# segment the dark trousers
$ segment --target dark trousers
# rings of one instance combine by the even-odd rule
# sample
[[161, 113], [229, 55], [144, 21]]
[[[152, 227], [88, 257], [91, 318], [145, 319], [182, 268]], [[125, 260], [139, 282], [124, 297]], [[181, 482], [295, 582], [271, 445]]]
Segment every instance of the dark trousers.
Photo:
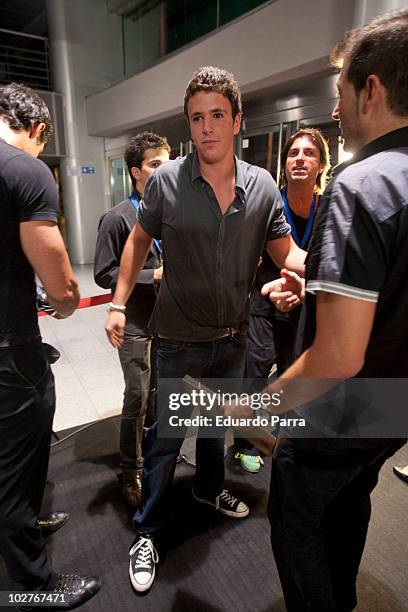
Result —
[[[283, 374], [303, 351], [302, 342], [297, 333], [303, 333], [303, 316], [300, 322], [302, 307], [298, 307], [289, 313], [282, 313], [276, 310], [274, 314], [273, 325], [273, 331], [276, 353], [277, 375], [279, 376]], [[299, 345], [300, 350], [296, 351], [296, 345]]]
[[142, 451], [143, 428], [145, 423], [146, 414], [153, 411], [153, 397], [154, 376], [151, 366], [152, 339], [145, 336], [125, 334], [123, 345], [119, 349], [119, 356], [125, 382], [124, 398], [121, 418], [120, 441], [121, 468], [125, 471], [135, 471], [141, 469], [143, 464]]
[[[188, 343], [171, 340], [158, 339], [157, 352], [157, 372], [159, 385], [161, 378], [182, 378], [186, 375], [199, 378], [242, 378], [244, 371], [246, 347], [246, 335], [236, 334], [210, 342]], [[174, 477], [176, 462], [184, 437], [174, 439], [158, 437], [158, 420], [147, 432], [144, 448], [144, 460], [142, 482], [142, 498], [141, 503], [133, 518], [134, 527], [139, 534], [154, 534], [163, 526], [169, 507], [169, 498]], [[194, 489], [199, 496], [213, 501], [222, 492], [224, 477], [224, 439], [201, 437], [199, 429], [196, 445], [196, 471]], [[168, 419], [168, 406], [158, 406], [158, 418]]]
[[370, 494], [378, 482], [378, 474], [384, 462], [405, 443], [400, 440], [378, 440], [364, 447], [365, 441], [330, 439], [301, 439], [285, 438], [280, 436], [273, 455], [270, 496], [268, 510], [271, 527], [271, 541], [288, 612], [350, 612], [357, 605], [356, 592], [356, 578], [365, 543], [371, 509]]
[[16, 588], [32, 590], [39, 590], [52, 587], [53, 579], [44, 542], [36, 522], [44, 491], [48, 466], [50, 442], [55, 404], [54, 380], [44, 348], [40, 341], [17, 347], [0, 350], [0, 551], [4, 559], [10, 577], [16, 584]]
[[[274, 341], [273, 326], [271, 320], [267, 317], [255, 315], [251, 315], [249, 323], [247, 349], [245, 371], [245, 378], [248, 379], [249, 388], [244, 390], [247, 392], [259, 392], [266, 386], [270, 371], [276, 360]], [[235, 450], [248, 455], [259, 456], [259, 450], [244, 438], [235, 437]]]
[[276, 354], [274, 340], [273, 320], [267, 317], [256, 315], [250, 315], [248, 334], [248, 342], [246, 364], [246, 378], [251, 379], [260, 379], [267, 380], [272, 367], [276, 360]]

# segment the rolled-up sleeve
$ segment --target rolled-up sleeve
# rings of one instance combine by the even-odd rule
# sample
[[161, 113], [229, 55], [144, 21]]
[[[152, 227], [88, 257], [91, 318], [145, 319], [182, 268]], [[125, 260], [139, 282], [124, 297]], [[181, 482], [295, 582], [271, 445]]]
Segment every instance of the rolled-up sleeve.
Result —
[[284, 212], [280, 193], [274, 181], [271, 178], [271, 191], [273, 200], [269, 220], [266, 241], [268, 241], [288, 236], [291, 232], [290, 226], [287, 222]]

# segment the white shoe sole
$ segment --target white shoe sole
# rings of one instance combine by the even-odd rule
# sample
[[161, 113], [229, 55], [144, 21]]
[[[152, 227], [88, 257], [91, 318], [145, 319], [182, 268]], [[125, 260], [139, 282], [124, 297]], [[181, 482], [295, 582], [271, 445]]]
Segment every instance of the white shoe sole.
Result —
[[408, 466], [402, 467], [401, 468], [396, 466], [393, 467], [394, 474], [395, 474], [402, 480], [406, 482], [408, 482]]
[[153, 569], [152, 574], [150, 579], [147, 583], [143, 584], [140, 583], [136, 581], [133, 571], [131, 561], [129, 563], [129, 577], [132, 585], [134, 589], [138, 592], [144, 592], [148, 591], [151, 587], [154, 581], [155, 577], [155, 566], [153, 566]]
[[240, 466], [245, 472], [253, 474], [259, 473], [259, 472], [261, 468], [259, 467], [258, 469], [254, 470], [247, 469], [240, 461]]
[[249, 507], [246, 506], [246, 510], [239, 513], [222, 509], [221, 507], [217, 509], [215, 505], [207, 500], [199, 497], [195, 494], [194, 489], [192, 489], [192, 496], [194, 500], [200, 503], [206, 504], [210, 506], [215, 510], [223, 514], [232, 518], [245, 518], [249, 513]]
[[249, 508], [247, 507], [244, 511], [239, 513], [226, 510], [219, 508], [218, 509], [219, 512], [223, 514], [232, 518], [240, 519], [241, 518], [245, 518], [249, 513]]

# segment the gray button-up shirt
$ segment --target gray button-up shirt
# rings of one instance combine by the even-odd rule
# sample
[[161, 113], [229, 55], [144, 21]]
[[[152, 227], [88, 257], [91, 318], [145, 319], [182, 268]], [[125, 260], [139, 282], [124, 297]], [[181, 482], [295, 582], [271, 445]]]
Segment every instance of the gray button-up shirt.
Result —
[[197, 154], [193, 154], [168, 162], [159, 167], [146, 186], [144, 197], [140, 207], [138, 220], [145, 232], [162, 241], [164, 260], [164, 274], [156, 304], [149, 325], [157, 335], [184, 341], [206, 341], [215, 339], [230, 326], [246, 327], [249, 313], [249, 295], [262, 251], [266, 241], [283, 237], [291, 233], [284, 216], [279, 191], [271, 176], [266, 170], [235, 159], [236, 173], [235, 198], [223, 216], [213, 190], [201, 175]]

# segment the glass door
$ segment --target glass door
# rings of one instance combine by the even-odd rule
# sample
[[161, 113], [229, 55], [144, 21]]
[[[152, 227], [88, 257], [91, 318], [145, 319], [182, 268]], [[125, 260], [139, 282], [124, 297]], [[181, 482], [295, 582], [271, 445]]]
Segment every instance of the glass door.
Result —
[[131, 183], [126, 164], [123, 156], [109, 157], [110, 187], [111, 185], [111, 202], [112, 208], [129, 196], [131, 189]]
[[280, 165], [280, 152], [289, 135], [290, 125], [285, 123], [271, 126], [259, 133], [245, 133], [241, 139], [240, 145], [240, 155], [241, 159], [251, 164], [265, 168], [269, 172], [279, 185]]

